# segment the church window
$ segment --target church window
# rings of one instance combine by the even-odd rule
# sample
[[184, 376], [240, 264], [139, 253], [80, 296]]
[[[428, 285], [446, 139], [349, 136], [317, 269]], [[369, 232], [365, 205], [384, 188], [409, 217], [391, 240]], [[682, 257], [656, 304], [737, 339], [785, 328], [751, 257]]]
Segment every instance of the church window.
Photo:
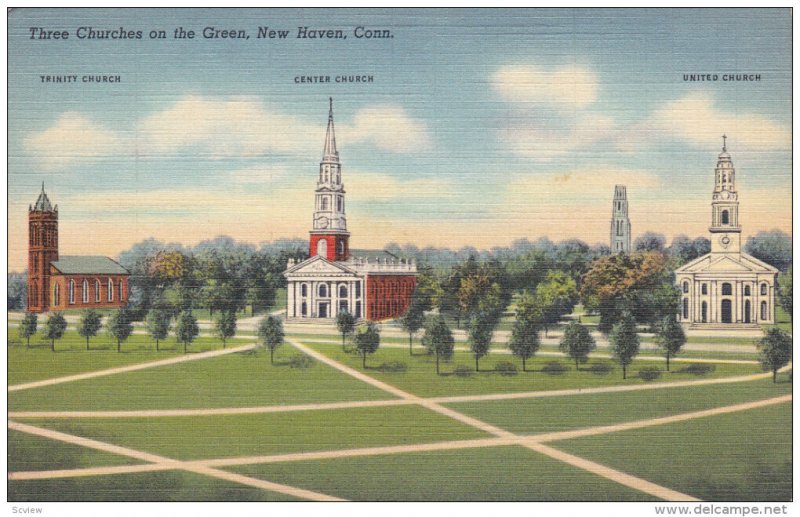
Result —
[[729, 214], [727, 210], [723, 210], [721, 214], [721, 223], [726, 225], [729, 224]]
[[317, 255], [325, 257], [327, 254], [327, 241], [324, 239], [322, 239], [317, 242]]
[[342, 298], [346, 298], [348, 295], [347, 286], [345, 285], [341, 285], [339, 288], [339, 297]]
[[60, 286], [57, 282], [54, 287], [53, 296], [53, 305], [56, 306], [60, 305]]
[[706, 302], [702, 302], [701, 309], [701, 322], [705, 323], [707, 320], [708, 307]]
[[100, 301], [100, 284], [99, 280], [95, 279], [94, 284], [95, 298], [94, 302], [99, 303]]
[[121, 302], [124, 298], [123, 297], [123, 281], [121, 280], [119, 280], [118, 285], [118, 297]]
[[767, 305], [766, 301], [762, 301], [761, 303], [760, 310], [760, 315], [762, 320], [767, 320]]
[[75, 301], [75, 284], [74, 280], [70, 280], [69, 285], [69, 303], [74, 305]]
[[689, 283], [688, 281], [684, 281], [683, 284], [683, 293], [688, 293], [689, 291]]
[[356, 301], [355, 310], [355, 314], [353, 315], [357, 318], [361, 317], [361, 301]]
[[701, 285], [701, 294], [705, 295], [709, 294], [706, 292], [708, 291], [706, 282]]
[[339, 212], [343, 211], [343, 198], [339, 196], [338, 198], [337, 196], [337, 208]]
[[732, 295], [732, 287], [730, 283], [723, 283], [722, 286], [722, 295]]
[[82, 290], [82, 303], [86, 304], [87, 303], [89, 302], [88, 281], [84, 279], [81, 286]]
[[107, 282], [107, 301], [111, 302], [112, 301], [114, 300], [113, 291], [113, 281], [109, 278]]
[[307, 295], [307, 284], [301, 284], [301, 295], [302, 297], [306, 297]]
[[361, 286], [360, 282], [356, 282], [355, 285], [355, 296], [356, 298], [360, 298], [361, 296], [361, 292], [360, 294], [361, 288]]
[[750, 296], [751, 294], [751, 290], [749, 285], [745, 285], [744, 288], [744, 296]]
[[345, 253], [345, 244], [344, 240], [339, 240], [338, 243], [338, 252], [341, 256], [342, 255]]
[[684, 298], [683, 301], [683, 319], [688, 319], [689, 317], [689, 302], [688, 298]]
[[768, 287], [766, 283], [762, 283], [760, 289], [760, 294], [763, 295], [767, 295]]
[[325, 284], [320, 284], [318, 289], [318, 293], [320, 297], [326, 297], [328, 296], [327, 291], [327, 285]]
[[307, 317], [307, 303], [305, 302], [304, 301], [301, 305], [301, 316], [305, 317], [306, 315]]
[[326, 197], [322, 197], [321, 202], [321, 210], [325, 211], [328, 210], [328, 198]]

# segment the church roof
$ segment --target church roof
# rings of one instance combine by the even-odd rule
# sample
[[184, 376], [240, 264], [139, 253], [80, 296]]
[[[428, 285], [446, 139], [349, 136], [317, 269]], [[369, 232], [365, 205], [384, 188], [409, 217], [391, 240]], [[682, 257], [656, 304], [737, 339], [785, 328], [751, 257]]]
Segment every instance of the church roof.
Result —
[[289, 267], [284, 271], [284, 275], [301, 275], [305, 274], [326, 275], [333, 275], [337, 276], [346, 275], [355, 275], [356, 271], [346, 265], [346, 263], [338, 261], [330, 261], [321, 256], [317, 255], [303, 261], [293, 264], [290, 263]]
[[44, 187], [44, 183], [42, 183], [42, 189], [32, 210], [41, 211], [53, 211], [53, 207], [45, 192]]
[[336, 146], [333, 116], [332, 105], [332, 98], [329, 98], [330, 103], [328, 123], [326, 133], [325, 143], [323, 155], [323, 161], [329, 161], [338, 162], [339, 160], [338, 152]]
[[125, 268], [115, 261], [107, 257], [101, 256], [63, 256], [50, 264], [62, 274], [100, 274], [129, 275], [130, 273]]
[[676, 274], [685, 273], [765, 273], [777, 274], [778, 270], [774, 267], [759, 260], [745, 253], [733, 254], [719, 254], [709, 253], [686, 264], [676, 270]]

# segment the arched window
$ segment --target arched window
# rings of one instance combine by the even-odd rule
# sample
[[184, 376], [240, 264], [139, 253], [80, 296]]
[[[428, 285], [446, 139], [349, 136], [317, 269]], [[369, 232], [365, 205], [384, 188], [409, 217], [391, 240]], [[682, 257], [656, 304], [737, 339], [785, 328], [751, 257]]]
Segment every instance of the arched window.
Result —
[[338, 196], [337, 199], [337, 208], [339, 212], [342, 212], [343, 210], [343, 198], [340, 196]]
[[123, 282], [124, 281], [120, 280], [118, 282], [118, 297], [119, 301], [123, 301], [124, 300], [123, 291]]
[[722, 286], [722, 295], [732, 295], [732, 287], [730, 283], [723, 283]]
[[684, 281], [683, 284], [683, 293], [688, 293], [689, 291], [689, 283], [688, 281]]
[[356, 298], [360, 298], [361, 296], [361, 286], [360, 282], [356, 282], [355, 285], [355, 296]]
[[327, 297], [328, 295], [327, 289], [327, 285], [323, 283], [324, 284], [320, 284], [318, 289], [318, 293], [320, 297]]
[[302, 297], [306, 297], [307, 295], [307, 284], [301, 284], [301, 295]]
[[323, 239], [322, 239], [317, 242], [317, 255], [319, 256], [326, 257], [327, 255], [327, 241]]
[[750, 296], [751, 294], [751, 290], [749, 285], [745, 285], [744, 288], [744, 296]]
[[338, 240], [338, 251], [339, 255], [343, 255], [345, 252], [345, 244], [344, 240], [340, 240], [339, 242]]
[[60, 284], [56, 283], [55, 282], [53, 293], [53, 305], [56, 306], [60, 305]]
[[96, 303], [98, 303], [101, 301], [100, 294], [100, 283], [98, 279], [95, 279], [94, 284], [95, 296], [94, 298]]
[[328, 198], [326, 197], [322, 197], [321, 202], [321, 210], [324, 211], [328, 210]]
[[82, 290], [82, 295], [81, 299], [84, 304], [88, 303], [89, 299], [88, 285], [88, 281], [84, 279], [81, 286]]
[[763, 295], [767, 295], [768, 289], [768, 287], [766, 283], [762, 283], [760, 289], [760, 294]]
[[69, 285], [69, 303], [74, 305], [75, 301], [75, 284], [74, 280], [70, 280]]
[[707, 285], [708, 284], [704, 283], [702, 284], [701, 285], [701, 294], [706, 295], [707, 295]]
[[113, 291], [113, 281], [109, 278], [107, 282], [107, 301], [111, 302], [112, 301], [114, 300]]
[[721, 213], [721, 223], [725, 225], [729, 224], [729, 214], [727, 210], [723, 210]]
[[689, 302], [688, 298], [684, 298], [683, 301], [683, 319], [688, 319], [689, 317]]
[[767, 304], [766, 300], [761, 302], [760, 310], [760, 314], [761, 320], [767, 320]]
[[339, 297], [341, 298], [345, 298], [348, 296], [348, 292], [347, 287], [346, 285], [340, 285], [339, 288]]

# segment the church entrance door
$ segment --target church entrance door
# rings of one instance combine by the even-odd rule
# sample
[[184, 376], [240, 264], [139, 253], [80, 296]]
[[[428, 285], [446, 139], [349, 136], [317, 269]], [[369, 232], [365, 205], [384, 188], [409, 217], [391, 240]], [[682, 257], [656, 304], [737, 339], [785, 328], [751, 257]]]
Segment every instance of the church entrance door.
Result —
[[724, 299], [721, 303], [721, 323], [732, 323], [732, 305], [731, 300]]
[[326, 301], [325, 303], [320, 303], [319, 308], [318, 317], [321, 318], [328, 318], [328, 309], [329, 305]]
[[745, 300], [744, 311], [744, 323], [751, 323], [751, 304], [749, 300], [747, 300], [746, 302]]

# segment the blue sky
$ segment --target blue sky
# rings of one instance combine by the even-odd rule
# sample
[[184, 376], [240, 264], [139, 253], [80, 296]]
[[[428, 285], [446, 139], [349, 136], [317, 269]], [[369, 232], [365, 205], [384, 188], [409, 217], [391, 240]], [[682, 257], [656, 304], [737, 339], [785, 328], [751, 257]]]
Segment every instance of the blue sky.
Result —
[[[376, 247], [392, 242], [480, 248], [507, 244], [520, 237], [580, 238], [590, 243], [606, 242], [614, 183], [627, 184], [634, 236], [647, 230], [703, 236], [707, 229], [714, 167], [724, 131], [736, 167], [744, 235], [775, 227], [791, 233], [791, 19], [789, 10], [212, 10], [84, 10], [22, 9], [9, 16], [9, 269], [24, 268], [27, 204], [34, 202], [42, 180], [60, 210], [61, 252], [115, 254], [148, 236], [191, 244], [222, 233], [253, 243], [284, 237], [304, 237], [310, 227], [313, 193], [324, 137], [328, 96], [333, 96], [338, 140], [348, 198], [348, 220], [354, 247]], [[200, 32], [206, 26], [247, 30], [249, 40], [173, 40], [171, 31], [180, 26]], [[144, 30], [143, 40], [79, 40], [76, 28]], [[373, 75], [370, 84], [295, 84], [295, 75]], [[346, 40], [296, 39], [298, 27], [343, 29]], [[71, 32], [67, 41], [30, 40], [31, 26]], [[392, 39], [357, 39], [352, 32], [358, 26], [391, 30]], [[283, 41], [255, 39], [259, 25], [291, 31]], [[77, 84], [42, 84], [40, 75], [79, 75]], [[121, 75], [120, 84], [85, 84], [83, 75]], [[722, 81], [726, 73], [761, 74], [760, 82]], [[686, 82], [683, 75], [718, 74], [718, 81]], [[168, 40], [148, 40], [148, 31], [166, 29]]]

